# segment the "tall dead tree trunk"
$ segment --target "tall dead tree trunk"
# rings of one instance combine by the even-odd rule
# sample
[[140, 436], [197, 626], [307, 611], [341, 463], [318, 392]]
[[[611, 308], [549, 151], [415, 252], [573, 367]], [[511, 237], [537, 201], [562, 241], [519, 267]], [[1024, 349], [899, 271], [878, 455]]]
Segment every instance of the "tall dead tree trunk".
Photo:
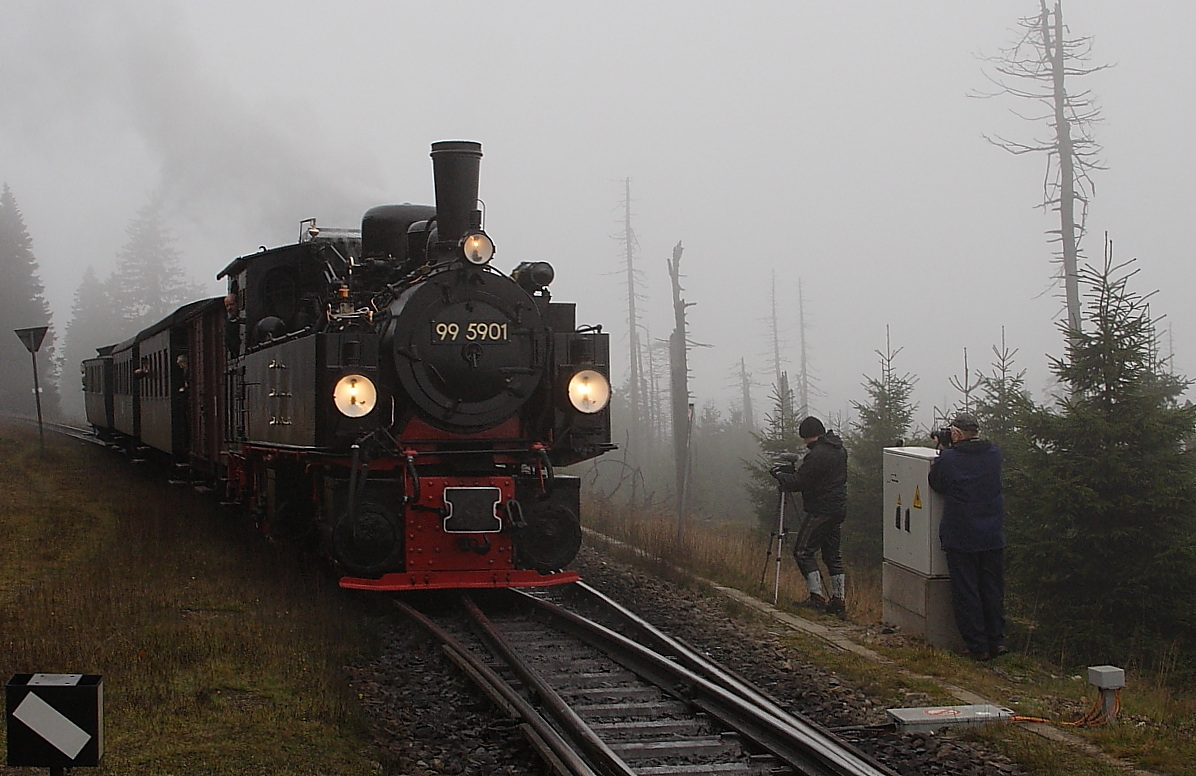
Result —
[[679, 241], [673, 249], [672, 258], [668, 263], [668, 271], [671, 279], [675, 327], [670, 339], [670, 358], [672, 418], [677, 494], [678, 520], [678, 541], [683, 536], [684, 514], [692, 421], [692, 404], [689, 400], [687, 355], [688, 349], [688, 336], [686, 327], [685, 310], [694, 303], [686, 303], [681, 296], [680, 273], [679, 267], [683, 249]]
[[779, 385], [781, 373], [781, 342], [777, 308], [776, 275], [773, 270], [771, 280], [771, 305], [770, 328], [775, 383]]
[[645, 383], [636, 304], [638, 299], [637, 282], [639, 275], [635, 269], [634, 258], [636, 239], [631, 223], [630, 178], [625, 179], [624, 238], [628, 309], [629, 371], [629, 417], [630, 421], [628, 445], [629, 453], [633, 460], [642, 461], [645, 455], [645, 423], [647, 419]]
[[751, 393], [751, 375], [746, 371], [745, 359], [741, 358], [740, 365], [740, 379], [742, 394], [742, 423], [745, 428], [754, 430], [756, 428], [754, 418]]
[[1082, 323], [1078, 286], [1078, 236], [1074, 210], [1076, 195], [1075, 184], [1075, 153], [1071, 135], [1071, 123], [1067, 114], [1068, 96], [1065, 85], [1066, 63], [1061, 5], [1056, 2], [1054, 32], [1052, 37], [1045, 0], [1040, 0], [1042, 32], [1050, 62], [1057, 152], [1060, 167], [1059, 210], [1061, 221], [1060, 235], [1069, 331], [1080, 332]]
[[1050, 141], [1018, 142], [996, 136], [985, 138], [1014, 155], [1044, 151], [1049, 159], [1041, 207], [1054, 209], [1060, 216], [1059, 231], [1049, 230], [1053, 240], [1058, 242], [1069, 332], [1080, 332], [1082, 323], [1078, 285], [1078, 265], [1089, 200], [1093, 190], [1091, 171], [1103, 169], [1098, 159], [1101, 148], [1092, 137], [1091, 127], [1101, 119], [1099, 110], [1090, 91], [1068, 92], [1066, 79], [1091, 74], [1108, 66], [1089, 66], [1092, 38], [1066, 39], [1061, 2], [1055, 2], [1053, 9], [1048, 8], [1046, 0], [1039, 0], [1039, 15], [1020, 19], [1019, 24], [1023, 31], [1019, 41], [989, 60], [997, 74], [988, 78], [1000, 88], [996, 93], [977, 96], [1009, 95], [1038, 102], [1049, 110], [1045, 117], [1054, 134]]
[[669, 421], [664, 405], [666, 392], [662, 386], [665, 373], [668, 368], [668, 342], [652, 340], [650, 330], [645, 328], [645, 344], [644, 351], [648, 362], [645, 377], [644, 401], [645, 407], [646, 441], [650, 450], [657, 450], [661, 441], [666, 435], [666, 431]]
[[807, 365], [806, 330], [804, 311], [804, 298], [802, 281], [799, 277], [798, 288], [799, 294], [798, 299], [799, 317], [800, 355], [798, 396], [799, 406], [799, 415], [803, 418], [810, 414], [810, 380]]

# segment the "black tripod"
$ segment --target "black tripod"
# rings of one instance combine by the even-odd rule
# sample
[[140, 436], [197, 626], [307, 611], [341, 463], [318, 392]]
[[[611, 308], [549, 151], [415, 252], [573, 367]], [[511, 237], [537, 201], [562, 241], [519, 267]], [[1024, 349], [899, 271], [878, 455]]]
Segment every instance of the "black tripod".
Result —
[[774, 606], [779, 602], [779, 581], [784, 544], [786, 535], [785, 526], [785, 507], [786, 493], [778, 487], [779, 501], [777, 529], [770, 535], [768, 549], [765, 562], [760, 581], [760, 589], [763, 589], [772, 554], [772, 539], [776, 537], [776, 551], [774, 589]]

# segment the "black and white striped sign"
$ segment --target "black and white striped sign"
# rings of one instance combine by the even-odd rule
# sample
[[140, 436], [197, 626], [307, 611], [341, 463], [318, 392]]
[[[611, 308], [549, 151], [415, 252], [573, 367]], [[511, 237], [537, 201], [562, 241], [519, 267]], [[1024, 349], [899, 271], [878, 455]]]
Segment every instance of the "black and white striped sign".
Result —
[[103, 753], [103, 695], [102, 676], [82, 674], [39, 674], [15, 674], [6, 685], [7, 766], [60, 768], [98, 765]]

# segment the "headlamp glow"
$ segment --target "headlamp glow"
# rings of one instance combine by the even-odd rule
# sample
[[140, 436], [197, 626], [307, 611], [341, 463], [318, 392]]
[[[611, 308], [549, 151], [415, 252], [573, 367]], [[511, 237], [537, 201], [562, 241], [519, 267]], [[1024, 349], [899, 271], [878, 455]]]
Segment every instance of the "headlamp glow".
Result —
[[591, 369], [585, 369], [574, 374], [571, 378], [568, 385], [568, 398], [573, 407], [580, 412], [588, 414], [593, 414], [601, 411], [608, 405], [611, 395], [610, 385], [606, 377], [599, 372]]
[[464, 257], [469, 262], [476, 265], [483, 265], [489, 263], [496, 251], [492, 241], [484, 232], [475, 232], [464, 237], [461, 245]]
[[377, 402], [377, 391], [372, 381], [365, 376], [353, 374], [342, 377], [337, 383], [334, 389], [333, 398], [335, 405], [339, 412], [348, 417], [361, 417], [370, 413], [374, 408]]

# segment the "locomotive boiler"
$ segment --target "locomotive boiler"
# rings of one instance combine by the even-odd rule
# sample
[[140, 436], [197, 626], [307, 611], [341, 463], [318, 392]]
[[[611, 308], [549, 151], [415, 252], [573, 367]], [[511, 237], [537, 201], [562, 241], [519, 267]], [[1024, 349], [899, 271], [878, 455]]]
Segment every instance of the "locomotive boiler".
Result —
[[[496, 251], [477, 207], [481, 144], [451, 140], [432, 144], [435, 206], [405, 204], [374, 207], [363, 216], [360, 230], [325, 229], [312, 220], [303, 223], [298, 242], [237, 258], [219, 273], [229, 289], [224, 299], [196, 303], [85, 364], [85, 386], [91, 406], [110, 424], [123, 403], [135, 416], [162, 394], [172, 406], [154, 414], [178, 431], [155, 429], [144, 410], [124, 437], [168, 440], [151, 446], [194, 468], [206, 464], [223, 482], [228, 499], [241, 503], [270, 535], [310, 541], [323, 548], [343, 570], [342, 587], [379, 590], [548, 585], [576, 579], [566, 568], [581, 546], [579, 479], [558, 470], [610, 451], [609, 339], [599, 326], [578, 326], [574, 304], [552, 300], [553, 267], [545, 261], [522, 261], [507, 275], [491, 265]], [[160, 341], [161, 352], [139, 348]]]

